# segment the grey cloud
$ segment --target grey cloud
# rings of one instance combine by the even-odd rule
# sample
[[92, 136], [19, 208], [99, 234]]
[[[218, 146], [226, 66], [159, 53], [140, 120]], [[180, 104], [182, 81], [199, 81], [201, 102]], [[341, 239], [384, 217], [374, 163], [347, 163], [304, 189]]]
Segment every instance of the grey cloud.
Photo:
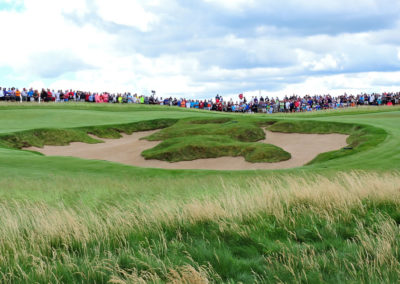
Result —
[[93, 68], [93, 66], [88, 65], [82, 60], [73, 54], [67, 51], [52, 51], [50, 52], [44, 52], [35, 54], [30, 57], [27, 70], [28, 70], [35, 75], [45, 78], [55, 78], [60, 76], [68, 72], [75, 72], [79, 71]]

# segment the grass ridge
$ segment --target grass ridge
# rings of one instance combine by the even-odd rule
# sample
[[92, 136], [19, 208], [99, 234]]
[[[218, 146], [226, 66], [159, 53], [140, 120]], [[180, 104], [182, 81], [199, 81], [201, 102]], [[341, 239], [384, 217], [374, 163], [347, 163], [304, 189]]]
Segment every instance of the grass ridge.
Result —
[[0, 134], [0, 147], [18, 149], [34, 146], [35, 147], [42, 147], [45, 145], [51, 145], [60, 146], [67, 145], [72, 142], [82, 142], [91, 144], [98, 143], [102, 143], [102, 141], [91, 137], [87, 134], [92, 134], [100, 138], [121, 138], [121, 132], [129, 134], [139, 131], [154, 130], [169, 127], [178, 121], [175, 119], [156, 119], [124, 124], [104, 125], [98, 126], [82, 127], [66, 129], [36, 129], [23, 131], [7, 134]]
[[296, 120], [286, 120], [282, 121], [279, 121], [267, 127], [267, 129], [274, 132], [293, 133], [321, 134], [336, 133], [349, 135], [347, 140], [348, 144], [348, 147], [320, 154], [306, 165], [310, 165], [348, 156], [377, 147], [380, 144], [387, 138], [388, 134], [384, 129], [364, 124], [331, 122], [308, 120], [294, 121]]

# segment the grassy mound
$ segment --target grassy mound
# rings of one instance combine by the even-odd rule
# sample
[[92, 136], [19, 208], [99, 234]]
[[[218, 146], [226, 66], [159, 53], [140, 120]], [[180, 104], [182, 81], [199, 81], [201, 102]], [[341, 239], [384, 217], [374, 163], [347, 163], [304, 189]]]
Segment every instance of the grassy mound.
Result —
[[142, 121], [128, 124], [116, 125], [107, 125], [101, 126], [85, 127], [81, 129], [86, 132], [97, 136], [101, 138], [118, 138], [122, 137], [120, 133], [132, 134], [133, 132], [154, 130], [157, 129], [161, 129], [172, 126], [174, 124], [179, 120], [176, 119], [158, 119], [154, 120]]
[[219, 120], [211, 119], [207, 120], [187, 119], [181, 120], [172, 126], [162, 130], [147, 137], [146, 139], [150, 141], [155, 141], [164, 140], [172, 138], [187, 137], [198, 135], [219, 136], [228, 136], [236, 140], [244, 142], [255, 142], [266, 138], [264, 131], [253, 122], [245, 120], [236, 121], [223, 119], [217, 119]]
[[211, 119], [189, 120], [188, 123], [195, 124], [211, 124], [215, 123], [216, 124], [220, 124], [228, 122], [232, 120], [231, 118], [214, 118], [216, 119]]
[[235, 121], [230, 119], [222, 118], [221, 119], [183, 120], [150, 136], [145, 138], [152, 141], [164, 140], [159, 145], [142, 153], [146, 159], [157, 159], [171, 162], [186, 161], [207, 158], [215, 158], [225, 156], [243, 156], [248, 162], [277, 162], [287, 160], [291, 158], [290, 154], [282, 149], [273, 145], [261, 143], [251, 143], [265, 138], [265, 134], [263, 130], [254, 123], [246, 121]]
[[234, 157], [239, 156], [243, 156], [247, 162], [277, 162], [287, 160], [291, 158], [290, 154], [280, 148], [273, 145], [261, 143], [238, 142], [227, 136], [194, 135], [196, 136], [190, 136], [183, 139], [181, 137], [168, 139], [151, 149], [145, 151], [141, 154], [147, 159], [157, 159], [171, 162], [184, 161], [206, 158], [213, 158], [225, 156], [229, 156]]
[[31, 130], [19, 132], [7, 135], [0, 135], [0, 145], [4, 147], [14, 148], [21, 149], [25, 147], [42, 147], [45, 145], [49, 145], [60, 146], [67, 145], [72, 142], [82, 142], [92, 144], [101, 142], [100, 140], [94, 139], [88, 136], [86, 132], [82, 130], [70, 129], [34, 129], [36, 130]]
[[37, 129], [18, 132], [10, 134], [0, 134], [0, 146], [10, 148], [15, 148], [19, 149], [32, 146], [39, 147], [46, 145], [62, 146], [67, 145], [72, 142], [81, 142], [93, 144], [102, 142], [100, 140], [94, 139], [87, 134], [93, 134], [102, 138], [121, 138], [121, 132], [131, 134], [132, 132], [159, 129], [173, 125], [178, 120], [172, 119], [155, 119], [157, 120], [142, 121], [128, 124], [85, 127], [70, 129]]
[[319, 154], [316, 158], [312, 160], [309, 164], [313, 164], [351, 155], [356, 153], [374, 148], [385, 140], [387, 136], [387, 132], [380, 128], [366, 125], [316, 121], [278, 121], [268, 127], [268, 130], [277, 132], [292, 133], [324, 134], [335, 133], [344, 134], [348, 134], [349, 138], [347, 139], [348, 147], [338, 150]]
[[293, 121], [295, 120], [285, 121], [278, 121], [269, 126], [268, 130], [275, 132], [292, 133], [298, 133], [321, 134], [337, 133], [344, 134], [349, 134], [353, 130], [361, 127], [353, 124], [349, 124], [332, 122], [311, 121], [301, 120]]

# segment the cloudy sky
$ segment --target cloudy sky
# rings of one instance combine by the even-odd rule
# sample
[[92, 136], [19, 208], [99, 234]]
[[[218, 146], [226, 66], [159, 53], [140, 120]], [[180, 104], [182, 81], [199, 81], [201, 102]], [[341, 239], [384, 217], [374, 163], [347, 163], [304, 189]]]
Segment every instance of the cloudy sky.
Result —
[[273, 95], [317, 93], [349, 93], [381, 91], [400, 91], [400, 0], [290, 0], [283, 1], [269, 0], [142, 0], [0, 0], [0, 86], [70, 88], [85, 90], [118, 92], [123, 91], [146, 93], [154, 89], [161, 96], [211, 97], [218, 93], [227, 96], [242, 93], [250, 95], [259, 93]]

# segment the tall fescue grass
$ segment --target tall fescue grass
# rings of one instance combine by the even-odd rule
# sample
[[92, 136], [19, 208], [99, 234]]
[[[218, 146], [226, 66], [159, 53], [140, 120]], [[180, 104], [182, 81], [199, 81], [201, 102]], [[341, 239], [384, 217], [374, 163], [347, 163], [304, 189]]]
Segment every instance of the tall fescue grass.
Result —
[[[148, 201], [134, 201], [120, 206], [103, 204], [95, 209], [82, 205], [72, 206], [61, 203], [57, 206], [20, 200], [2, 201], [0, 207], [0, 282], [9, 283], [21, 282], [140, 283], [176, 283], [243, 282], [327, 282], [343, 281], [386, 282], [398, 281], [400, 273], [400, 228], [400, 173], [383, 174], [352, 172], [339, 174], [333, 178], [314, 175], [304, 178], [286, 176], [278, 178], [257, 178], [245, 187], [220, 181], [221, 192], [213, 195], [181, 200], [171, 199]], [[235, 261], [241, 261], [242, 268], [235, 271]], [[235, 252], [229, 257], [230, 250]]]

